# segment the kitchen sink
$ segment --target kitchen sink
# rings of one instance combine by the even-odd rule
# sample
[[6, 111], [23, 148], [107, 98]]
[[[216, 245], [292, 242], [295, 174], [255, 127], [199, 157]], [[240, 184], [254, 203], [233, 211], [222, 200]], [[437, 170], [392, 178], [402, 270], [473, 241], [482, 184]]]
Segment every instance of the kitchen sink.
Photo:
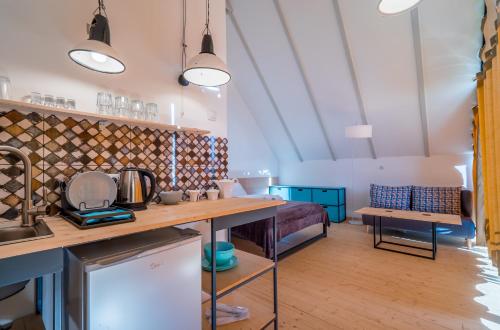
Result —
[[15, 222], [15, 225], [5, 225], [0, 226], [0, 245], [12, 244], [15, 243], [52, 237], [54, 234], [43, 220], [38, 220], [33, 226], [27, 227], [23, 227], [17, 222]]

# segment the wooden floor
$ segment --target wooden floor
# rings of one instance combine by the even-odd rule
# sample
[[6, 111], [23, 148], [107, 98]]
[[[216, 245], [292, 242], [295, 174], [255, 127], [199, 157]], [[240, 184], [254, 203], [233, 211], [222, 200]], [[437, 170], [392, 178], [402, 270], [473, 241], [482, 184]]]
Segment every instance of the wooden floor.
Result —
[[[345, 223], [332, 226], [329, 230], [329, 236], [279, 262], [279, 324], [282, 329], [493, 329], [500, 329], [500, 280], [486, 258], [482, 249], [466, 250], [460, 242], [454, 244], [440, 242], [436, 261], [372, 249], [372, 234], [367, 233], [364, 226], [356, 226]], [[264, 298], [271, 309], [272, 299], [272, 280], [271, 273], [242, 289], [247, 294], [256, 298]]]

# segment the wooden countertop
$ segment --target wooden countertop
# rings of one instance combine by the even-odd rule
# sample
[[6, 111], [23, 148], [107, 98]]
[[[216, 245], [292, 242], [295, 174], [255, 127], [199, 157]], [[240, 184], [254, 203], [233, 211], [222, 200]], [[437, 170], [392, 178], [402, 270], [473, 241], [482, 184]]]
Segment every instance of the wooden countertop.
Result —
[[423, 212], [415, 211], [409, 211], [393, 209], [375, 208], [369, 207], [365, 207], [354, 211], [354, 213], [374, 216], [378, 216], [392, 218], [396, 218], [401, 221], [410, 220], [448, 224], [457, 225], [462, 225], [461, 217], [457, 215], [436, 213]]
[[257, 210], [287, 204], [283, 201], [246, 198], [232, 198], [213, 201], [202, 201], [194, 203], [188, 202], [170, 206], [162, 205], [150, 205], [147, 210], [136, 212], [136, 222], [83, 230], [78, 229], [59, 216], [43, 218], [54, 233], [53, 237], [37, 240], [0, 246], [0, 259], [53, 249], [72, 246], [131, 234], [161, 228], [220, 217], [223, 216]]

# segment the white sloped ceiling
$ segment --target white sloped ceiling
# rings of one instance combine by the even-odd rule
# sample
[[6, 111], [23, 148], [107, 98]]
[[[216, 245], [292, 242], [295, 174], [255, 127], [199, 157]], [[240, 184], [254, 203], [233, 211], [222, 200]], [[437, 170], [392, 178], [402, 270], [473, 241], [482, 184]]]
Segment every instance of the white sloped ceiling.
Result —
[[375, 157], [426, 155], [426, 143], [431, 154], [456, 154], [470, 151], [471, 109], [474, 104], [474, 75], [480, 68], [478, 53], [482, 40], [480, 27], [483, 11], [483, 0], [423, 0], [416, 15], [410, 13], [394, 16], [382, 16], [377, 10], [378, 0], [251, 0], [228, 0], [228, 61], [235, 85], [279, 160], [314, 160], [373, 156], [369, 140], [349, 140], [344, 137], [344, 127], [363, 123], [363, 115], [374, 128], [374, 136], [371, 142]]

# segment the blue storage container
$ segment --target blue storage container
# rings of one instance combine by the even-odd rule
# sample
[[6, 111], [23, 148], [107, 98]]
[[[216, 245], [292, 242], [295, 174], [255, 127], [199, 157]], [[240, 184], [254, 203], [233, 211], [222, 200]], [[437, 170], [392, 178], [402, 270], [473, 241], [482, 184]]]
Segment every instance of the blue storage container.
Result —
[[290, 200], [295, 201], [311, 202], [312, 200], [312, 194], [311, 189], [307, 188], [292, 187], [290, 191]]
[[281, 196], [284, 200], [308, 202], [316, 203], [322, 205], [328, 213], [330, 221], [335, 222], [343, 222], [346, 218], [346, 191], [344, 187], [319, 187], [289, 186], [282, 185], [278, 186], [269, 186], [269, 193], [272, 194]]
[[341, 204], [339, 196], [340, 194], [340, 190], [335, 189], [328, 189], [317, 188], [313, 189], [312, 201], [323, 205], [333, 205], [337, 206]]
[[286, 187], [274, 186], [270, 186], [269, 189], [269, 194], [281, 196], [282, 199], [285, 200], [290, 200], [290, 188]]

